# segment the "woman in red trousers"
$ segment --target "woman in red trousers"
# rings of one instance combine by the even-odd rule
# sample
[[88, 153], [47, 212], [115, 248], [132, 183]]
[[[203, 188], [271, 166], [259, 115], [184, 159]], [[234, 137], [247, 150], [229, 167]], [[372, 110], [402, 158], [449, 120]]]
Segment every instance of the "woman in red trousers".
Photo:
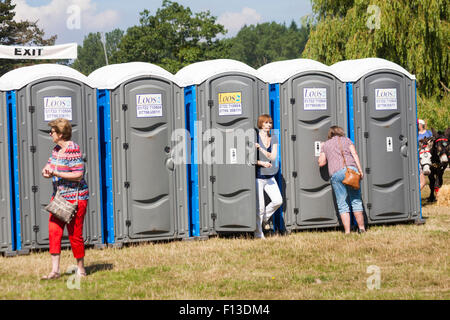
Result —
[[[83, 226], [89, 195], [88, 187], [84, 178], [84, 164], [80, 148], [77, 144], [70, 140], [72, 135], [72, 127], [69, 121], [65, 119], [59, 118], [48, 123], [51, 128], [50, 135], [56, 145], [53, 149], [52, 154], [42, 172], [43, 177], [53, 179], [53, 197], [58, 189], [62, 197], [70, 202], [75, 203], [78, 196], [78, 208], [75, 216], [67, 226], [70, 241], [73, 254], [77, 261], [77, 275], [81, 277], [87, 276], [84, 265], [84, 255], [85, 257], [83, 234]], [[61, 221], [52, 214], [50, 214], [49, 223], [49, 233], [50, 251], [52, 262], [52, 271], [47, 275], [42, 278], [43, 280], [56, 279], [60, 277], [60, 262], [61, 242], [64, 230], [65, 223]]]

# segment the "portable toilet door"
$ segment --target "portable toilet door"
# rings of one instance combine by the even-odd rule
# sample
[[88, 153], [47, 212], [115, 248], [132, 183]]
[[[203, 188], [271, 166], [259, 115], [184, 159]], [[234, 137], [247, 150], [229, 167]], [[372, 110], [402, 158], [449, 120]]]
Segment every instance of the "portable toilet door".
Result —
[[10, 167], [10, 152], [8, 117], [6, 96], [6, 92], [1, 91], [1, 79], [0, 81], [0, 253], [2, 253], [6, 256], [14, 255], [13, 231], [14, 229], [12, 215], [13, 211], [11, 205], [11, 195], [14, 194], [11, 190]]
[[[50, 157], [54, 144], [49, 134], [50, 130], [48, 122], [56, 118], [65, 118], [71, 121], [72, 127], [72, 140], [78, 144], [82, 150], [85, 163], [85, 178], [88, 184], [90, 192], [87, 211], [84, 224], [84, 235], [85, 243], [91, 245], [101, 245], [102, 238], [99, 189], [97, 123], [94, 90], [88, 86], [87, 78], [75, 70], [62, 65], [42, 64], [17, 69], [9, 72], [2, 77], [2, 83], [6, 83], [7, 96], [11, 97], [10, 109], [11, 117], [12, 142], [15, 146], [12, 157], [12, 164], [16, 173], [14, 184], [16, 184], [14, 209], [16, 234], [16, 246], [19, 253], [26, 253], [31, 249], [48, 248], [49, 244], [48, 220], [50, 215], [44, 208], [50, 201], [53, 190], [52, 181], [42, 176], [41, 171]], [[63, 246], [69, 245], [69, 241], [65, 230], [63, 241]]]
[[130, 242], [185, 238], [189, 237], [186, 182], [186, 164], [178, 159], [175, 153], [179, 143], [174, 135], [175, 129], [184, 128], [183, 95], [172, 74], [153, 64], [137, 62], [105, 66], [90, 74], [89, 78], [98, 90], [99, 105], [102, 121], [101, 125], [104, 162], [103, 178], [104, 183], [103, 204], [106, 217], [106, 228], [108, 243], [118, 246]]
[[206, 236], [229, 233], [254, 232], [256, 227], [256, 179], [254, 162], [256, 154], [254, 146], [258, 115], [269, 112], [267, 105], [267, 89], [256, 70], [243, 63], [228, 59], [219, 59], [191, 64], [183, 68], [175, 75], [185, 88], [187, 114], [191, 115], [190, 121], [192, 144], [195, 157], [191, 166], [194, 170], [191, 176], [191, 198], [195, 212], [191, 212], [191, 217], [198, 219], [192, 222], [196, 236]]
[[418, 165], [415, 82], [415, 77], [398, 65], [387, 60], [376, 58], [343, 61], [335, 64], [331, 68], [347, 85], [349, 97], [350, 133], [354, 140], [356, 148], [366, 175], [362, 181], [362, 194], [368, 220], [370, 224], [412, 220], [420, 217], [420, 194]]
[[288, 230], [330, 227], [334, 227], [340, 224], [334, 198], [327, 166], [320, 168], [317, 163], [320, 152], [320, 143], [326, 141], [329, 128], [333, 125], [338, 125], [346, 130], [347, 124], [346, 118], [345, 85], [331, 73], [330, 68], [314, 60], [304, 59], [296, 59], [270, 63], [257, 69], [271, 87], [276, 86], [271, 91], [270, 99], [275, 111], [279, 110], [281, 151], [281, 168], [285, 203], [283, 207], [284, 226]]

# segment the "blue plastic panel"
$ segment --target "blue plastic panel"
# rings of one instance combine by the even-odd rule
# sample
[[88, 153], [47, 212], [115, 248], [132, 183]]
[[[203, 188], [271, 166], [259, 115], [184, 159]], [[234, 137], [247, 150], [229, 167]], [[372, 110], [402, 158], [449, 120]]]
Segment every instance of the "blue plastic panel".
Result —
[[348, 137], [353, 141], [351, 142], [355, 143], [354, 121], [354, 117], [353, 92], [353, 85], [352, 83], [348, 83], [346, 84], [347, 96], [347, 104], [348, 126]]
[[[420, 179], [420, 161], [419, 152], [418, 154], [418, 169], [419, 175], [418, 173], [419, 184], [418, 193], [420, 208], [420, 219], [422, 219], [422, 202], [421, 198]], [[418, 119], [417, 112], [417, 83], [418, 82], [414, 81], [415, 89], [415, 103], [416, 119]], [[419, 149], [419, 141], [417, 138], [417, 149]], [[416, 125], [416, 134], [418, 137], [418, 128]]]
[[[191, 140], [186, 142], [191, 144], [188, 167], [187, 171], [188, 193], [189, 223], [189, 232], [190, 236], [200, 236], [200, 224], [199, 201], [199, 192], [198, 169], [198, 136], [197, 127], [195, 124], [197, 117], [196, 86], [189, 86], [184, 89], [186, 124], [186, 128], [189, 132]], [[188, 146], [186, 150], [190, 150]]]
[[[273, 129], [277, 130], [278, 134], [277, 134], [279, 141], [277, 153], [278, 168], [280, 168], [275, 178], [280, 189], [282, 190], [282, 167], [280, 154], [281, 154], [280, 145], [281, 147], [281, 127], [280, 104], [280, 84], [269, 84], [269, 92], [270, 110], [271, 116], [273, 120]], [[283, 232], [285, 231], [285, 227], [283, 211], [283, 205], [274, 213], [274, 229]]]
[[115, 243], [114, 224], [114, 213], [113, 192], [112, 165], [111, 132], [111, 121], [110, 98], [110, 90], [97, 90], [97, 101], [99, 129], [100, 138], [99, 140], [100, 168], [100, 172], [101, 188], [100, 188], [102, 220], [102, 235], [103, 243]]
[[8, 141], [10, 148], [10, 181], [11, 207], [12, 205], [11, 215], [13, 238], [13, 249], [19, 251], [22, 249], [21, 232], [20, 206], [19, 183], [19, 169], [18, 152], [17, 129], [17, 106], [16, 91], [9, 91], [7, 94], [8, 127], [9, 128]]

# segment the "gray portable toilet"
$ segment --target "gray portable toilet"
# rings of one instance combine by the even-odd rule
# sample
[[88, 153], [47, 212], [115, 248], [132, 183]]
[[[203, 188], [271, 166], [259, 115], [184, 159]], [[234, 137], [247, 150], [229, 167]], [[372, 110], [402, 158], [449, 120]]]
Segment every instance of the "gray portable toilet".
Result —
[[11, 196], [13, 193], [11, 192], [10, 167], [10, 150], [8, 124], [8, 117], [6, 97], [6, 92], [2, 91], [2, 84], [0, 80], [0, 252], [7, 256], [14, 255], [13, 231], [14, 229], [13, 221], [14, 221], [12, 216], [13, 212], [11, 204]]
[[416, 91], [415, 82], [415, 77], [395, 63], [380, 58], [368, 58], [338, 62], [330, 67], [333, 71], [342, 81], [347, 82], [350, 136], [353, 140], [365, 172], [365, 177], [362, 182], [362, 195], [367, 218], [369, 224], [417, 220], [420, 216], [420, 193], [418, 168]]
[[188, 212], [186, 194], [186, 163], [177, 160], [175, 153], [180, 142], [178, 138], [184, 138], [180, 135], [174, 136], [177, 129], [183, 129], [185, 124], [183, 104], [183, 95], [172, 74], [160, 67], [149, 63], [134, 62], [105, 66], [90, 74], [89, 78], [97, 89], [97, 97], [101, 122], [100, 126], [102, 150], [103, 211], [105, 216], [106, 236], [108, 244], [121, 247], [123, 243], [132, 242], [189, 238]]
[[190, 214], [193, 236], [201, 237], [229, 233], [254, 232], [256, 227], [256, 183], [254, 162], [256, 154], [254, 146], [258, 116], [263, 113], [268, 113], [266, 85], [260, 78], [256, 70], [241, 62], [228, 59], [219, 59], [195, 63], [185, 67], [176, 74], [184, 88], [186, 113], [188, 117], [187, 125], [192, 141], [192, 147], [189, 184], [190, 188]]
[[[42, 177], [41, 171], [49, 159], [54, 143], [49, 135], [50, 129], [48, 122], [55, 118], [62, 117], [70, 120], [73, 128], [72, 140], [79, 144], [83, 154], [86, 171], [85, 176], [91, 192], [84, 224], [84, 237], [86, 245], [102, 245], [102, 228], [100, 206], [99, 183], [97, 115], [95, 101], [95, 91], [90, 87], [86, 77], [72, 68], [53, 64], [41, 64], [22, 68], [8, 72], [1, 78], [2, 86], [1, 90], [6, 91], [10, 116], [10, 143], [12, 147], [11, 164], [14, 175], [14, 216], [16, 249], [21, 253], [27, 253], [31, 249], [49, 248], [48, 225], [49, 213], [44, 209], [50, 200], [53, 189], [51, 181]], [[63, 239], [63, 246], [70, 245], [66, 230]]]
[[296, 59], [270, 63], [257, 70], [269, 84], [270, 103], [273, 108], [275, 126], [279, 121], [281, 153], [281, 168], [284, 202], [283, 209], [283, 220], [278, 228], [289, 230], [330, 227], [334, 227], [340, 224], [339, 216], [335, 203], [327, 167], [320, 168], [317, 161], [320, 153], [320, 143], [327, 140], [328, 129], [333, 125], [338, 125], [347, 130], [347, 122], [345, 85], [332, 73], [328, 66], [310, 59]]

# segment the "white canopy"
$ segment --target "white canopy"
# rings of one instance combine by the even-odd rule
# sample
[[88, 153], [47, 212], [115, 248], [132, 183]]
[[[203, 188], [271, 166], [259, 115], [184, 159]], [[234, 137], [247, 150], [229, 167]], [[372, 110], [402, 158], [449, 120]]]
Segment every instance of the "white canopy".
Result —
[[371, 72], [384, 69], [397, 71], [405, 75], [411, 79], [416, 80], [415, 76], [411, 74], [403, 68], [397, 64], [387, 60], [379, 58], [366, 58], [364, 59], [348, 60], [340, 62], [333, 64], [330, 68], [335, 75], [343, 82], [355, 82], [365, 75]]
[[202, 83], [206, 80], [216, 75], [223, 73], [232, 72], [236, 72], [245, 73], [256, 77], [263, 80], [257, 71], [253, 68], [239, 61], [228, 59], [215, 59], [217, 60], [212, 60], [194, 63], [185, 67], [178, 71], [178, 72], [175, 76], [179, 81], [182, 87], [193, 85], [198, 85]]
[[257, 70], [267, 83], [283, 83], [291, 77], [304, 72], [315, 71], [324, 71], [322, 72], [332, 73], [329, 67], [321, 63], [314, 60], [308, 59], [295, 59], [291, 60], [278, 61], [267, 64], [261, 67]]
[[88, 85], [90, 85], [88, 78], [76, 70], [67, 66], [55, 64], [39, 64], [37, 65], [29, 66], [16, 69], [9, 72], [0, 77], [0, 90], [3, 91], [18, 90], [31, 83], [37, 80], [49, 77], [64, 77], [80, 81]]
[[150, 63], [142, 62], [131, 62], [129, 63], [115, 64], [106, 66], [98, 69], [91, 73], [88, 78], [94, 87], [98, 89], [114, 89], [126, 81], [136, 77], [145, 76], [155, 76], [163, 78], [178, 84], [173, 74], [158, 66]]

